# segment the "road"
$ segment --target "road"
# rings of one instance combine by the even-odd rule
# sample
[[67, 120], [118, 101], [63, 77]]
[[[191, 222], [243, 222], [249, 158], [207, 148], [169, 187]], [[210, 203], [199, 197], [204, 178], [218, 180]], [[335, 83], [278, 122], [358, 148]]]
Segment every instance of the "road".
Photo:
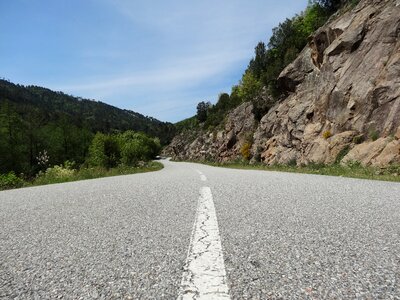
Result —
[[218, 168], [197, 164], [163, 161], [165, 169], [155, 172], [20, 189], [0, 192], [0, 299], [269, 299], [400, 299], [400, 183], [393, 183], [324, 176]]

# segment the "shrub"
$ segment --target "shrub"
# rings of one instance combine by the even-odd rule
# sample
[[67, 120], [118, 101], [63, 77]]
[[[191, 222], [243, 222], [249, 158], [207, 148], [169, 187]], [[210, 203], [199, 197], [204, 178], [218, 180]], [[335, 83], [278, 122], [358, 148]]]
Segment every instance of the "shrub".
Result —
[[379, 137], [379, 132], [375, 130], [371, 130], [369, 133], [369, 137], [372, 141], [376, 141]]
[[67, 161], [64, 165], [57, 165], [53, 167], [49, 168], [44, 172], [39, 172], [35, 181], [42, 183], [46, 183], [61, 182], [69, 180], [67, 179], [72, 179], [76, 172], [76, 170], [71, 168], [72, 164], [71, 163]]
[[292, 167], [296, 167], [297, 166], [297, 162], [296, 158], [294, 158], [290, 160], [287, 164], [287, 166]]
[[10, 172], [7, 174], [0, 174], [0, 190], [15, 188], [21, 187], [24, 185], [24, 181], [17, 176], [16, 176], [14, 172]]
[[123, 164], [135, 166], [139, 160], [148, 161], [154, 158], [158, 154], [161, 149], [160, 141], [156, 138], [154, 139], [149, 137], [145, 134], [131, 131], [127, 131], [118, 137], [120, 145], [121, 151], [121, 160]]
[[193, 116], [193, 117], [185, 119], [175, 124], [175, 129], [176, 127], [177, 132], [181, 132], [190, 130], [190, 131], [198, 128], [199, 127], [199, 123], [197, 117], [198, 116]]
[[399, 176], [400, 174], [400, 165], [389, 165], [386, 169], [386, 170], [388, 174], [392, 174], [396, 176]]
[[331, 137], [332, 135], [332, 134], [330, 130], [325, 130], [327, 131], [323, 132], [323, 135], [322, 135], [324, 139], [327, 139]]
[[345, 164], [350, 168], [352, 168], [356, 169], [361, 167], [361, 165], [362, 167], [361, 162], [353, 160], [354, 161], [349, 161]]
[[218, 134], [217, 130], [213, 130], [212, 135], [212, 140], [215, 144], [216, 140], [217, 142]]
[[256, 162], [261, 162], [262, 160], [262, 156], [263, 148], [259, 146], [258, 146], [253, 157], [255, 163]]
[[355, 136], [352, 141], [353, 141], [354, 144], [361, 144], [364, 140], [364, 136], [362, 135], [357, 135], [359, 136]]
[[257, 121], [260, 121], [265, 114], [275, 105], [276, 101], [275, 99], [271, 97], [265, 89], [263, 89], [257, 96], [252, 98], [252, 102], [253, 106], [252, 112], [254, 115]]
[[113, 168], [121, 164], [121, 163], [130, 166], [135, 166], [140, 161], [147, 161], [153, 159], [158, 154], [161, 149], [160, 139], [156, 138], [151, 138], [143, 133], [131, 131], [127, 131], [121, 134], [107, 135], [101, 133], [97, 133], [93, 140], [91, 145], [89, 148], [89, 158], [88, 162], [90, 166], [107, 168], [108, 169]]
[[346, 146], [342, 149], [340, 151], [337, 155], [335, 161], [336, 164], [340, 163], [343, 158], [347, 155], [350, 150], [350, 146], [348, 145]]
[[106, 135], [101, 133], [97, 133], [93, 139], [91, 144], [89, 148], [89, 164], [92, 166], [97, 166], [101, 167], [110, 168], [117, 166], [120, 161], [120, 147], [118, 141], [115, 136], [111, 135]]
[[360, 0], [350, 0], [350, 4], [351, 8], [353, 8], [358, 5], [359, 1]]
[[133, 141], [127, 142], [122, 145], [122, 149], [121, 154], [122, 158], [121, 160], [124, 165], [133, 166], [137, 165], [139, 161], [144, 159], [144, 153], [148, 150], [143, 148], [145, 147], [139, 143], [141, 142], [134, 140]]
[[250, 148], [251, 150], [251, 144], [249, 142], [245, 142], [241, 148], [241, 153], [242, 157], [246, 160], [249, 160], [251, 155]]
[[246, 71], [243, 76], [240, 82], [238, 92], [238, 96], [241, 98], [243, 102], [250, 101], [255, 97], [256, 97], [261, 90], [262, 86], [262, 85], [253, 75], [250, 71]]

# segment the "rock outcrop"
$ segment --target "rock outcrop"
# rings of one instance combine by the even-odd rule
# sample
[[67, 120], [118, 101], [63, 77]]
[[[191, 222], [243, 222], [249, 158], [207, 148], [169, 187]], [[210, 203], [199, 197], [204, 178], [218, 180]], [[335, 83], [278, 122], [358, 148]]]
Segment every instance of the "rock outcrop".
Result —
[[[268, 164], [285, 163], [295, 160], [298, 164], [319, 163], [334, 163], [343, 149], [351, 149], [342, 161], [356, 160], [364, 164], [383, 165], [389, 163], [400, 163], [399, 142], [395, 138], [390, 144], [390, 149], [394, 151], [393, 157], [389, 159], [387, 155], [379, 156], [383, 151], [400, 124], [400, 9], [394, 1], [367, 1], [361, 2], [356, 9], [343, 15], [320, 29], [310, 38], [308, 48], [290, 65], [281, 74], [279, 80], [292, 83], [287, 90], [292, 93], [282, 102], [278, 104], [263, 117], [255, 134], [253, 152], [261, 151], [261, 160]], [[372, 147], [377, 152], [373, 155], [366, 154]], [[367, 141], [378, 137], [378, 142]], [[362, 145], [355, 145], [363, 140], [367, 140]], [[314, 67], [311, 71], [311, 62]]]
[[214, 130], [214, 131], [183, 132], [175, 137], [169, 146], [164, 149], [164, 155], [170, 155], [176, 159], [181, 160], [214, 160], [224, 162], [241, 158], [241, 149], [245, 143], [251, 143], [256, 124], [254, 116], [252, 113], [252, 103], [244, 103], [228, 114], [224, 128]]
[[251, 113], [251, 104], [246, 103], [234, 110], [228, 117], [224, 131], [200, 133], [189, 145], [187, 138], [182, 135], [175, 138], [169, 149], [175, 149], [174, 156], [183, 159], [210, 158], [221, 161], [232, 160], [241, 157], [240, 151], [246, 141], [252, 143], [251, 153], [254, 160], [259, 160], [267, 164], [284, 164], [296, 162], [297, 164], [326, 163], [359, 161], [363, 164], [383, 167], [392, 164], [400, 164], [400, 7], [396, 0], [363, 0], [356, 8], [332, 19], [309, 39], [309, 43], [296, 60], [285, 69], [279, 77], [278, 82], [281, 88], [286, 90], [288, 96], [270, 109], [257, 125]]

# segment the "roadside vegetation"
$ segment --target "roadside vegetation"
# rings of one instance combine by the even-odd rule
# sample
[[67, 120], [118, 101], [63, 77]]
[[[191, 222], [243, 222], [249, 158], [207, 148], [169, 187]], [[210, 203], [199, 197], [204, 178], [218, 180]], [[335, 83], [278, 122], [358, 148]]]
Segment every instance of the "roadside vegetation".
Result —
[[136, 167], [130, 166], [125, 166], [121, 165], [114, 168], [109, 169], [101, 167], [92, 167], [77, 169], [70, 169], [65, 166], [56, 166], [47, 170], [47, 171], [40, 175], [31, 182], [26, 182], [24, 186], [32, 186], [66, 182], [106, 177], [124, 175], [147, 172], [156, 171], [161, 169], [164, 167], [161, 163], [153, 161], [148, 162], [144, 162]]
[[66, 160], [63, 164], [51, 165], [51, 159], [47, 151], [40, 152], [36, 159], [37, 168], [38, 172], [33, 176], [27, 176], [21, 173], [19, 177], [12, 171], [0, 176], [0, 190], [36, 185], [57, 183], [111, 176], [122, 175], [159, 170], [163, 167], [161, 163], [151, 161], [159, 154], [161, 147], [160, 142], [158, 138], [152, 138], [143, 133], [131, 131], [127, 131], [123, 133], [109, 134], [97, 133], [92, 140], [88, 148], [88, 154], [85, 160], [82, 164], [78, 164], [74, 161]]
[[63, 165], [67, 161], [74, 162], [76, 168], [86, 164], [92, 142], [98, 132], [107, 135], [117, 135], [129, 130], [137, 132], [142, 132], [149, 136], [159, 138], [161, 145], [167, 145], [175, 134], [175, 128], [173, 124], [162, 122], [153, 118], [144, 116], [135, 112], [121, 109], [96, 101], [77, 97], [35, 86], [25, 86], [13, 83], [0, 78], [0, 174], [8, 174], [2, 176], [3, 181], [14, 182], [14, 175], [26, 180], [34, 178], [40, 171], [44, 171], [44, 164], [39, 164], [38, 157], [48, 157], [46, 167]]
[[364, 179], [400, 182], [400, 166], [393, 166], [383, 169], [372, 167], [366, 167], [357, 162], [351, 163], [346, 165], [342, 165], [338, 163], [328, 165], [320, 164], [312, 164], [300, 166], [296, 166], [296, 164], [280, 165], [274, 165], [270, 166], [260, 163], [250, 163], [244, 160], [236, 161], [235, 162], [221, 163], [205, 161], [198, 162], [212, 166], [239, 169], [258, 170], [273, 171], [286, 172], [311, 174], [335, 176]]

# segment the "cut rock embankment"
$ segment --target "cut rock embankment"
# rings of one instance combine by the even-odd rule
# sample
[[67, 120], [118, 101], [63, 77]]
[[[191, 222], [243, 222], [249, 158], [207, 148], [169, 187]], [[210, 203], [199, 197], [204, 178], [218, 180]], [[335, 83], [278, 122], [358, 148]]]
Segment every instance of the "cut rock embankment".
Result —
[[[281, 88], [286, 91], [287, 97], [275, 105], [259, 122], [255, 122], [251, 103], [245, 103], [233, 110], [227, 117], [224, 128], [220, 130], [180, 133], [164, 151], [177, 159], [210, 159], [222, 162], [235, 160], [242, 157], [242, 149], [246, 143], [251, 145], [250, 154], [253, 160], [261, 161], [268, 165], [294, 163], [300, 164], [319, 163], [329, 164], [340, 161], [346, 163], [357, 161], [363, 164], [381, 167], [400, 163], [400, 7], [395, 0], [364, 0], [354, 9], [333, 18], [310, 38], [308, 44], [295, 61], [283, 70], [278, 79]], [[259, 96], [268, 101], [268, 94], [264, 92]]]

